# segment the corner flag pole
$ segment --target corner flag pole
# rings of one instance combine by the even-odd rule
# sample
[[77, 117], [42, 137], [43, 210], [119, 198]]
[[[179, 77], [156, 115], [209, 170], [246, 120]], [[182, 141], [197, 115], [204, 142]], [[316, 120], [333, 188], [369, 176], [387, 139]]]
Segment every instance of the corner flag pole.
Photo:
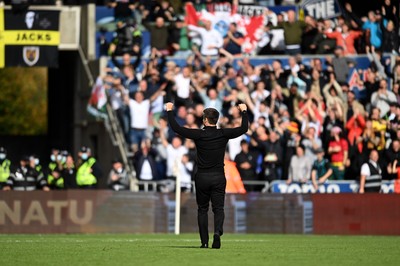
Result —
[[180, 175], [179, 171], [177, 171], [176, 178], [176, 187], [175, 192], [176, 190], [175, 197], [175, 235], [179, 235], [180, 233], [180, 215], [181, 209], [180, 211], [181, 201], [181, 196]]

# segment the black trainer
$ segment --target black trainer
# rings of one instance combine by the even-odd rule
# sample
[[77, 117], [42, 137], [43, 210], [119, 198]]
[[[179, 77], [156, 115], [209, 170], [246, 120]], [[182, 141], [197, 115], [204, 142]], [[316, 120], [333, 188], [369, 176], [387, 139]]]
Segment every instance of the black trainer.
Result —
[[203, 244], [199, 247], [202, 248], [208, 248], [208, 244]]
[[216, 249], [220, 249], [221, 245], [220, 236], [221, 235], [215, 234], [214, 235], [213, 241], [212, 248]]

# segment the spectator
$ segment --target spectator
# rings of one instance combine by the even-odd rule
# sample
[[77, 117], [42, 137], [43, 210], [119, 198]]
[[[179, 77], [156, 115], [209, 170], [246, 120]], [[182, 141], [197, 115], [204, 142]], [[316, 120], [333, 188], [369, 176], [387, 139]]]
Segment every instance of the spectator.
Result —
[[385, 117], [390, 109], [390, 105], [388, 105], [392, 102], [397, 102], [397, 98], [393, 92], [388, 90], [387, 86], [387, 82], [385, 79], [381, 79], [379, 83], [379, 87], [378, 91], [374, 92], [371, 97], [371, 103], [373, 107], [377, 107], [380, 111], [380, 118], [381, 118]]
[[283, 161], [282, 168], [283, 170], [282, 175], [282, 179], [286, 180], [287, 179], [288, 179], [289, 172], [289, 168], [292, 156], [296, 153], [296, 148], [300, 143], [301, 139], [301, 135], [299, 133], [299, 127], [297, 122], [293, 121], [287, 121], [283, 120], [281, 124], [281, 128], [282, 126], [284, 130], [282, 137], [283, 154], [285, 154]]
[[317, 151], [321, 149], [322, 149], [322, 142], [318, 135], [316, 128], [312, 126], [311, 126], [307, 128], [306, 127], [305, 133], [301, 142], [305, 149], [305, 154], [311, 162], [314, 162], [317, 158]]
[[8, 178], [10, 177], [10, 174], [12, 170], [11, 167], [11, 162], [7, 157], [7, 151], [4, 147], [0, 147], [0, 190], [1, 190], [6, 186]]
[[241, 47], [244, 41], [244, 37], [242, 33], [240, 33], [237, 29], [237, 24], [233, 22], [229, 24], [229, 28], [226, 35], [224, 37], [224, 49], [229, 53], [233, 55], [240, 55], [242, 51]]
[[355, 31], [350, 29], [350, 25], [349, 25], [345, 23], [341, 28], [335, 31], [329, 32], [325, 32], [325, 35], [329, 38], [335, 39], [336, 41], [336, 45], [342, 47], [343, 47], [344, 52], [342, 53], [347, 56], [348, 55], [353, 55], [357, 53], [355, 47], [355, 40], [360, 37], [361, 37], [362, 33], [361, 31]]
[[170, 55], [169, 31], [169, 26], [166, 25], [163, 17], [157, 17], [155, 22], [154, 25], [147, 23], [143, 25], [149, 30], [151, 37], [151, 49], [155, 48], [157, 51], [163, 55]]
[[96, 159], [92, 156], [91, 149], [83, 145], [78, 153], [79, 161], [77, 169], [76, 178], [77, 184], [79, 189], [92, 189], [96, 188], [98, 183], [102, 177], [102, 173], [99, 165]]
[[368, 58], [371, 63], [371, 71], [372, 69], [375, 73], [376, 72], [378, 78], [381, 79], [386, 79], [387, 77], [387, 75], [384, 67], [381, 61], [381, 52], [377, 52], [373, 46], [370, 49], [367, 45], [366, 50]]
[[396, 29], [398, 29], [398, 17], [396, 23], [391, 20], [387, 21], [386, 27], [383, 23], [383, 21], [381, 21], [382, 38], [382, 51], [385, 53], [389, 53], [397, 55], [399, 54], [399, 35], [397, 31], [396, 33]]
[[243, 184], [242, 179], [238, 170], [236, 166], [236, 163], [231, 160], [228, 153], [225, 153], [224, 164], [224, 168], [226, 180], [226, 193], [246, 194], [246, 190]]
[[373, 149], [370, 153], [369, 161], [363, 164], [361, 168], [360, 186], [359, 191], [360, 194], [371, 192], [381, 192], [382, 171], [379, 164], [378, 163], [379, 156], [378, 151], [374, 150]]
[[50, 163], [48, 164], [48, 168], [46, 172], [47, 174], [47, 182], [51, 189], [62, 189], [64, 186], [64, 181], [62, 175], [61, 177], [61, 172], [63, 168], [64, 159], [61, 151], [57, 149], [52, 149], [50, 157]]
[[200, 35], [201, 39], [201, 47], [200, 51], [203, 56], [215, 56], [219, 54], [219, 49], [222, 48], [223, 44], [223, 39], [219, 32], [216, 30], [212, 28], [212, 24], [210, 20], [205, 20], [204, 23], [204, 28], [191, 25], [188, 26], [189, 30], [197, 32]]
[[[296, 14], [294, 10], [288, 10], [287, 15], [287, 21], [278, 23], [277, 28], [284, 28], [284, 36], [286, 48], [285, 52], [289, 55], [293, 55], [300, 54], [301, 52], [302, 35], [307, 26], [307, 22], [310, 23], [310, 17], [306, 17], [306, 22], [305, 21], [296, 20]], [[273, 28], [275, 27], [270, 27]]]
[[346, 83], [350, 72], [350, 69], [355, 66], [355, 61], [352, 59], [348, 58], [344, 56], [344, 48], [341, 46], [337, 46], [334, 51], [335, 55], [334, 59], [328, 56], [327, 59], [326, 57], [328, 64], [332, 65], [336, 78], [336, 80], [340, 83]]
[[333, 176], [334, 180], [344, 180], [345, 172], [345, 167], [348, 166], [348, 144], [346, 140], [342, 136], [342, 128], [334, 126], [331, 130], [331, 134], [332, 138], [329, 144], [328, 153], [330, 157], [330, 161], [333, 172]]
[[180, 159], [181, 160], [178, 159], [174, 168], [175, 171], [174, 176], [178, 176], [179, 174], [181, 191], [186, 192], [190, 192], [192, 187], [192, 176], [194, 168], [194, 163], [190, 159], [190, 158], [189, 154], [183, 154]]
[[192, 47], [191, 39], [189, 38], [187, 25], [184, 23], [184, 19], [182, 17], [178, 17], [175, 22], [175, 23], [171, 29], [170, 36], [170, 41], [173, 51], [173, 53], [174, 57], [181, 58], [187, 58], [191, 55], [193, 54]]
[[263, 155], [264, 155], [263, 159], [262, 170], [261, 175], [262, 173], [262, 179], [266, 180], [270, 182], [276, 180], [282, 180], [282, 160], [284, 155], [279, 133], [275, 130], [271, 130], [269, 135], [269, 139], [266, 141], [262, 147], [264, 148]]
[[189, 67], [185, 65], [179, 73], [175, 75], [174, 80], [174, 84], [175, 84], [173, 88], [175, 95], [176, 93], [175, 100], [176, 106], [188, 106], [190, 103], [191, 90], [190, 86], [191, 82], [191, 71]]
[[142, 141], [146, 139], [146, 130], [149, 124], [149, 119], [150, 105], [159, 95], [165, 88], [166, 84], [164, 83], [149, 99], [145, 99], [143, 91], [136, 91], [134, 99], [129, 99], [129, 104], [131, 121], [130, 128], [130, 142], [132, 151], [135, 152], [138, 150], [139, 145]]
[[362, 137], [366, 123], [363, 115], [356, 109], [353, 114], [348, 120], [346, 124], [347, 134], [347, 138], [351, 147], [355, 147], [360, 153], [363, 151], [363, 144]]
[[168, 0], [161, 0], [159, 5], [157, 5], [154, 9], [153, 13], [155, 17], [161, 17], [165, 20], [163, 21], [171, 22], [175, 21], [176, 18], [174, 9], [173, 7]]
[[124, 167], [122, 160], [118, 159], [112, 161], [112, 168], [109, 173], [108, 178], [107, 184], [108, 188], [113, 190], [116, 191], [125, 190], [129, 190], [130, 181], [129, 178], [128, 174], [125, 168]]
[[389, 175], [389, 179], [393, 180], [394, 179], [398, 179], [399, 173], [400, 173], [398, 167], [400, 167], [400, 140], [398, 139], [394, 139], [396, 140], [393, 140], [390, 146], [390, 148], [385, 151], [385, 161], [387, 165], [387, 171]]
[[167, 179], [172, 179], [172, 180], [176, 179], [176, 171], [174, 171], [174, 168], [177, 163], [181, 159], [184, 154], [187, 154], [188, 150], [185, 146], [182, 145], [182, 139], [178, 136], [174, 136], [172, 139], [171, 143], [168, 142], [162, 134], [162, 138], [163, 144], [166, 148], [167, 152], [167, 172], [166, 170]]
[[112, 0], [108, 1], [108, 6], [114, 9], [114, 18], [117, 20], [125, 20], [132, 17], [133, 13], [132, 11], [134, 10], [136, 6], [135, 7], [136, 0]]
[[138, 55], [140, 50], [141, 44], [141, 33], [138, 29], [127, 23], [123, 20], [119, 20], [117, 23], [117, 28], [115, 32], [114, 37], [109, 47], [109, 55], [116, 56], [120, 56], [124, 54], [124, 53], [128, 53], [132, 55]]
[[[242, 139], [240, 143], [241, 150], [235, 157], [234, 161], [239, 172], [240, 176], [243, 181], [254, 181], [258, 180], [256, 172], [257, 161], [260, 154], [254, 149], [249, 149], [250, 146], [247, 140]], [[255, 191], [255, 186], [253, 185], [245, 184], [244, 187], [246, 191]]]
[[317, 156], [316, 161], [315, 159], [312, 166], [311, 177], [312, 182], [315, 190], [318, 191], [320, 185], [324, 184], [325, 182], [331, 178], [333, 172], [331, 167], [330, 166], [329, 160], [324, 157], [325, 153], [323, 149], [319, 148], [316, 152]]
[[74, 189], [78, 188], [77, 184], [76, 175], [76, 168], [73, 156], [69, 153], [68, 153], [61, 175], [63, 177], [64, 181], [64, 188], [67, 189]]
[[311, 177], [311, 168], [312, 164], [307, 157], [306, 157], [304, 152], [305, 150], [303, 145], [300, 145], [296, 147], [296, 154], [292, 156], [289, 167], [289, 174], [288, 179], [286, 183], [289, 184], [294, 183], [292, 182], [299, 183], [305, 183], [309, 181]]
[[35, 169], [34, 160], [29, 160], [29, 157], [25, 156], [20, 160], [20, 166], [16, 170], [11, 172], [6, 184], [3, 188], [3, 190], [27, 191], [31, 191], [39, 189], [45, 191], [49, 191], [50, 189], [47, 184], [47, 182], [43, 174], [40, 173]]

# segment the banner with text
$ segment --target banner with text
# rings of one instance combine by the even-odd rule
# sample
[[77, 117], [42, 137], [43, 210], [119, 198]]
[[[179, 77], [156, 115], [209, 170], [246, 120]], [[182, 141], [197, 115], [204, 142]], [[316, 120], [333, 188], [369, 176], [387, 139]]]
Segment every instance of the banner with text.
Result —
[[[288, 184], [284, 181], [276, 180], [271, 183], [271, 192], [276, 193], [358, 193], [359, 189], [359, 184], [355, 181], [330, 181], [323, 184], [319, 185], [318, 190], [316, 190], [311, 182], [303, 183], [305, 184], [298, 183], [294, 183]], [[383, 180], [381, 188], [381, 193], [385, 194], [394, 192], [394, 181]]]
[[59, 11], [49, 11], [29, 10], [25, 12], [20, 12], [16, 13], [11, 10], [5, 10], [0, 7], [0, 68], [12, 66], [23, 66], [30, 67], [37, 66], [58, 67], [58, 46], [60, 42], [59, 23]]
[[336, 0], [306, 0], [302, 2], [300, 7], [304, 10], [306, 14], [318, 19], [322, 18], [323, 19], [328, 19], [336, 17], [340, 15], [341, 15], [341, 10], [339, 4]]

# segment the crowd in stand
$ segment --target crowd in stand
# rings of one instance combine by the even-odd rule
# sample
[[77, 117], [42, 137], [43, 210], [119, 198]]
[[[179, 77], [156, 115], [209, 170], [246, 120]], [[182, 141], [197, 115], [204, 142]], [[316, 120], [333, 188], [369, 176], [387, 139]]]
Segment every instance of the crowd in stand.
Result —
[[[127, 24], [124, 19], [118, 19], [118, 31], [131, 27], [137, 31], [137, 21], [142, 22], [150, 32], [152, 48], [149, 61], [140, 58], [140, 40], [120, 54], [118, 34], [109, 51], [112, 59], [106, 77], [109, 98], [118, 114], [128, 142], [134, 154], [135, 167], [138, 179], [147, 180], [173, 179], [179, 174], [188, 180], [196, 167], [192, 142], [175, 135], [170, 131], [164, 117], [163, 102], [172, 101], [177, 105], [176, 117], [180, 124], [192, 128], [202, 127], [202, 111], [204, 107], [215, 107], [221, 114], [219, 127], [231, 127], [240, 124], [237, 103], [246, 103], [250, 109], [251, 123], [249, 132], [244, 136], [229, 142], [228, 159], [234, 162], [242, 180], [284, 180], [288, 183], [312, 182], [315, 188], [328, 180], [360, 180], [361, 192], [372, 183], [377, 175], [384, 179], [398, 179], [400, 98], [399, 92], [400, 60], [399, 56], [397, 8], [386, 0], [379, 11], [370, 11], [367, 17], [358, 18], [352, 11], [352, 6], [346, 3], [343, 15], [333, 20], [323, 19], [317, 20], [307, 15], [304, 20], [297, 20], [295, 12], [290, 10], [283, 14], [276, 14], [271, 11], [264, 12], [269, 18], [255, 54], [283, 54], [289, 57], [287, 65], [277, 58], [271, 65], [265, 64], [253, 65], [248, 57], [243, 56], [242, 42], [244, 35], [239, 32], [236, 23], [231, 23], [227, 34], [223, 37], [213, 28], [210, 21], [204, 20], [201, 25], [187, 25], [174, 10], [168, 1], [164, 0], [152, 9], [145, 8], [137, 15], [135, 24]], [[365, 53], [371, 62], [364, 79], [357, 79], [358, 90], [351, 88], [347, 82], [350, 71], [356, 62], [346, 56]], [[318, 57], [312, 58], [310, 64], [303, 64], [301, 54], [326, 54], [325, 63]], [[186, 64], [179, 65], [170, 56], [186, 54]], [[382, 59], [383, 52], [391, 54], [394, 62]], [[122, 64], [115, 59], [119, 54], [123, 56]], [[258, 188], [247, 185], [247, 191]], [[137, 57], [132, 64], [131, 55]], [[195, 5], [199, 9], [207, 6]]]
[[[181, 185], [184, 190], [190, 190], [192, 175], [197, 168], [193, 141], [182, 138], [171, 131], [165, 118], [164, 103], [170, 101], [176, 104], [176, 118], [179, 124], [191, 128], [201, 128], [204, 107], [215, 107], [221, 114], [218, 126], [224, 128], [240, 125], [239, 103], [248, 104], [250, 124], [248, 133], [229, 142], [226, 159], [226, 173], [235, 173], [230, 169], [236, 167], [238, 173], [226, 177], [236, 180], [238, 174], [243, 181], [263, 181], [286, 180], [287, 184], [312, 182], [317, 191], [319, 185], [330, 180], [360, 180], [360, 192], [365, 192], [381, 179], [399, 179], [400, 129], [400, 72], [398, 11], [390, 0], [385, 0], [380, 11], [370, 11], [366, 17], [358, 18], [347, 3], [341, 17], [334, 19], [315, 19], [309, 16], [300, 21], [293, 10], [279, 15], [267, 10], [264, 15], [269, 18], [253, 55], [284, 54], [289, 59], [287, 64], [276, 58], [272, 64], [253, 65], [250, 58], [243, 54], [242, 43], [244, 36], [232, 22], [226, 36], [221, 36], [206, 19], [198, 25], [189, 25], [168, 0], [155, 1], [110, 1], [109, 6], [114, 8], [117, 28], [114, 40], [105, 50], [111, 57], [108, 67], [97, 83], [106, 93], [108, 101], [116, 113], [130, 150], [134, 153], [132, 160], [138, 180], [173, 180], [179, 175], [182, 181]], [[371, 62], [364, 79], [357, 79], [358, 91], [348, 85], [348, 74], [356, 62], [346, 56], [365, 53]], [[141, 25], [151, 33], [151, 51], [149, 57], [142, 58]], [[301, 54], [325, 54], [323, 59], [314, 56], [308, 65], [303, 63]], [[257, 191], [258, 186], [240, 185], [231, 192]], [[209, 1], [191, 1], [196, 9], [206, 8]], [[185, 64], [178, 65], [172, 56], [187, 58]], [[389, 53], [393, 60], [383, 61], [383, 53]]]

